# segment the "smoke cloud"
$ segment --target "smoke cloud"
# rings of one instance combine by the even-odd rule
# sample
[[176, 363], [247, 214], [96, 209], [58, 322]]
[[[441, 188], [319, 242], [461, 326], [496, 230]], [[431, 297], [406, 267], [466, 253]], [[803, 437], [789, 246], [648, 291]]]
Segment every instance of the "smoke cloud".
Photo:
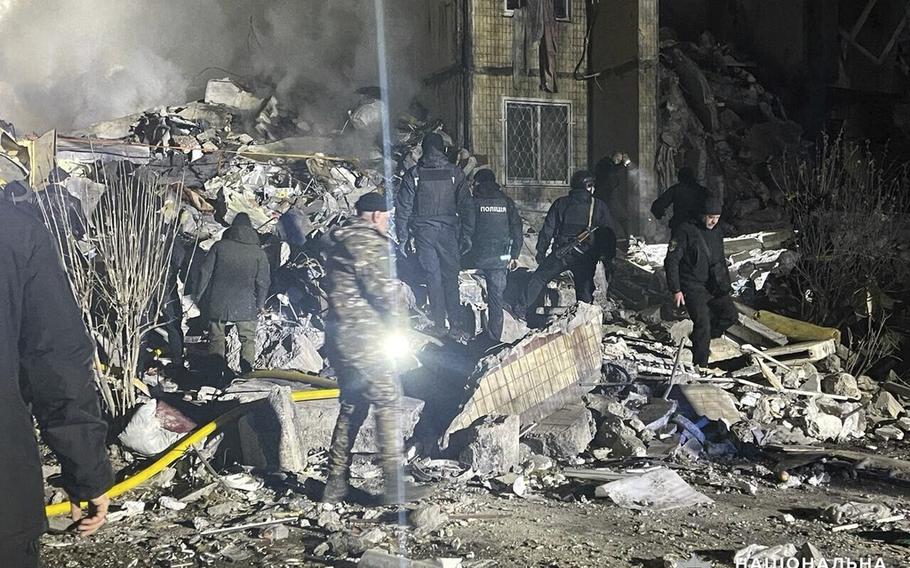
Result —
[[[373, 2], [366, 0], [277, 0], [257, 2], [234, 0], [158, 0], [0, 0], [0, 36], [6, 42], [0, 56], [0, 117], [13, 122], [20, 132], [75, 128], [159, 106], [178, 104], [201, 97], [208, 79], [229, 75], [249, 84], [267, 84], [274, 88], [281, 102], [297, 109], [303, 117], [322, 122], [340, 115], [356, 99], [353, 90], [378, 83], [376, 22]], [[421, 71], [415, 46], [425, 25], [420, 15], [425, 4], [419, 0], [386, 0], [385, 20], [392, 106], [405, 105], [416, 92]]]

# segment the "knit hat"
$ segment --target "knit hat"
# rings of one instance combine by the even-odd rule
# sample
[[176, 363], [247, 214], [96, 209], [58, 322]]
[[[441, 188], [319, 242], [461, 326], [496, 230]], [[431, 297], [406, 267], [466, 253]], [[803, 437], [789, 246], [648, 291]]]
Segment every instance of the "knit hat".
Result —
[[570, 185], [572, 189], [586, 189], [586, 180], [591, 179], [593, 181], [594, 177], [589, 170], [577, 170], [573, 175], [571, 179]]
[[377, 192], [369, 192], [360, 197], [355, 204], [356, 210], [361, 213], [374, 212], [384, 212], [388, 211], [388, 204], [385, 196]]
[[432, 148], [444, 153], [445, 149], [445, 144], [442, 136], [435, 132], [430, 132], [423, 137], [422, 144], [422, 149], [425, 154], [430, 148]]
[[702, 208], [702, 213], [705, 215], [722, 215], [723, 202], [721, 199], [712, 196], [706, 199]]
[[475, 183], [482, 183], [491, 182], [495, 183], [496, 181], [495, 173], [491, 169], [485, 168], [476, 172], [473, 179]]

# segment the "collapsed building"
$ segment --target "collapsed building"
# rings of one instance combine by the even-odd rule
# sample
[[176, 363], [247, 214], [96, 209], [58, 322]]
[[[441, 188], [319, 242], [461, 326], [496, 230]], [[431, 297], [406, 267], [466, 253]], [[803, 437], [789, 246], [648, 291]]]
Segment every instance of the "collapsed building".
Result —
[[[771, 156], [805, 145], [781, 103], [722, 45], [706, 34], [701, 42], [682, 42], [667, 30], [661, 37], [656, 88], [660, 112], [652, 158], [636, 157], [641, 169], [654, 159], [653, 191], [669, 187], [680, 164], [694, 165], [701, 179], [724, 183], [731, 218], [741, 234], [724, 242], [738, 302], [739, 322], [712, 346], [710, 376], [691, 365], [685, 318], [667, 309], [663, 260], [668, 246], [641, 238], [635, 210], [624, 213], [632, 237], [609, 285], [601, 279], [596, 305], [574, 304], [571, 278], [551, 282], [536, 330], [507, 315], [505, 344], [487, 353], [416, 334], [414, 362], [401, 374], [405, 389], [402, 429], [408, 441], [409, 468], [414, 479], [439, 483], [458, 496], [481, 490], [497, 497], [585, 503], [589, 497], [634, 511], [708, 510], [715, 489], [744, 495], [830, 486], [833, 481], [863, 476], [910, 484], [910, 463], [877, 454], [896, 447], [910, 434], [910, 385], [894, 369], [877, 378], [851, 372], [855, 358], [838, 329], [813, 325], [767, 310], [753, 310], [776, 278], [785, 277], [799, 263], [799, 251], [791, 250], [782, 193], [762, 168]], [[483, 108], [465, 131], [462, 120], [437, 120], [417, 109], [398, 118], [389, 157], [376, 142], [382, 122], [382, 93], [368, 89], [336, 133], [316, 136], [274, 95], [261, 96], [228, 79], [209, 81], [204, 100], [150, 111], [27, 142], [4, 136], [4, 180], [28, 179], [39, 192], [61, 192], [70, 208], [63, 211], [44, 204], [45, 215], [84, 228], [74, 233], [86, 258], [99, 253], [91, 241], [95, 210], [112, 187], [109, 164], [130, 163], [136, 174], [153, 176], [161, 193], [161, 208], [201, 258], [237, 213], [248, 214], [269, 251], [275, 282], [257, 340], [259, 371], [222, 390], [169, 374], [164, 357], [140, 370], [140, 404], [121, 433], [115, 456], [125, 465], [178, 448], [139, 499], [125, 497], [111, 521], [136, 533], [134, 544], [162, 562], [242, 562], [259, 553], [256, 543], [285, 540], [292, 530], [319, 537], [306, 551], [326, 563], [358, 558], [366, 566], [396, 562], [397, 530], [373, 527], [378, 519], [362, 507], [320, 508], [308, 481], [320, 478], [339, 403], [299, 396], [331, 385], [331, 361], [323, 356], [320, 236], [350, 215], [356, 198], [370, 191], [395, 192], [396, 176], [418, 162], [423, 134], [440, 131], [467, 176], [485, 164], [502, 173], [512, 194], [523, 198], [527, 224], [521, 272], [534, 269], [535, 212], [563, 190], [571, 171], [584, 163], [587, 126], [568, 117], [587, 115], [585, 90], [557, 71], [564, 94], [540, 93], [536, 74], [503, 75], [494, 53], [463, 76], [439, 74], [434, 88], [450, 90], [448, 79], [474, 88], [442, 113]], [[541, 128], [551, 111], [564, 149], [548, 178], [544, 161], [516, 165], [510, 158], [528, 150], [508, 148], [514, 122], [496, 126], [495, 101], [505, 102], [503, 117], [531, 115]], [[842, 503], [824, 512], [825, 528], [857, 527], [907, 531], [901, 504]], [[446, 533], [447, 526], [484, 516], [460, 500], [440, 501], [411, 511], [409, 522], [416, 540]], [[378, 443], [369, 418], [354, 446], [357, 483], [368, 490], [380, 471], [372, 462]], [[462, 303], [481, 331], [486, 307], [483, 279], [465, 270], [459, 280]], [[808, 558], [815, 546], [800, 541], [780, 548], [755, 545], [737, 551], [737, 558]], [[568, 15], [584, 12], [580, 2], [562, 3], [573, 47], [560, 52], [560, 70], [573, 58], [586, 29]], [[202, 340], [191, 300], [192, 268], [182, 278], [190, 356]], [[408, 283], [400, 289], [415, 331], [427, 327], [420, 287]], [[142, 533], [141, 524], [150, 518], [163, 522], [183, 519], [179, 529], [163, 538]], [[474, 13], [475, 27], [519, 27], [497, 15]], [[221, 435], [186, 443], [214, 423]], [[647, 183], [628, 188], [640, 208]], [[59, 504], [66, 496], [50, 487], [48, 504]], [[144, 354], [156, 358], [155, 330]], [[520, 92], [497, 99], [511, 81]], [[485, 566], [483, 559], [463, 558], [463, 566]], [[513, 19], [523, 3], [506, 3]], [[107, 369], [126, 363], [105, 357]]]

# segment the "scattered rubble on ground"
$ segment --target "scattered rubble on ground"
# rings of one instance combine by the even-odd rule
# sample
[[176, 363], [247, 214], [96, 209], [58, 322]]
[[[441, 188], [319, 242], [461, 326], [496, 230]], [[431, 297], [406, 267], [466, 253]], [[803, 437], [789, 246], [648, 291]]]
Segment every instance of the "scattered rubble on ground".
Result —
[[[228, 80], [211, 82], [204, 102], [151, 111], [83, 131], [97, 140], [60, 135], [66, 154], [59, 164], [70, 176], [61, 187], [75, 200], [73, 212], [88, 223], [104, 186], [103, 163], [126, 160], [169, 181], [165, 210], [178, 216], [201, 257], [239, 211], [251, 216], [276, 264], [276, 288], [258, 328], [259, 366], [286, 373], [238, 380], [226, 388], [186, 387], [162, 369], [143, 378], [152, 397], [136, 411], [113, 450], [124, 468], [161, 452], [191, 430], [241, 403], [252, 406], [237, 422], [115, 504], [110, 528], [97, 538], [108, 546], [128, 545], [164, 566], [240, 564], [254, 558], [263, 565], [312, 565], [357, 560], [365, 566], [399, 565], [405, 557], [415, 566], [491, 566], [491, 560], [459, 542], [458, 530], [491, 523], [526, 506], [609, 512], [647, 532], [652, 511], [696, 517], [715, 515], [722, 502], [795, 492], [811, 495], [860, 477], [893, 483], [910, 483], [909, 462], [877, 455], [910, 436], [910, 387], [895, 375], [885, 383], [843, 372], [848, 354], [837, 332], [740, 305], [740, 322], [713, 344], [710, 370], [694, 368], [686, 343], [687, 325], [663, 305], [666, 296], [661, 269], [666, 247], [634, 240], [611, 281], [611, 299], [569, 307], [572, 289], [561, 281], [552, 284], [551, 320], [534, 330], [506, 315], [507, 344], [477, 355], [464, 345], [420, 340], [418, 347], [441, 368], [468, 361], [462, 382], [449, 384], [450, 414], [417, 397], [404, 398], [403, 432], [408, 439], [407, 471], [418, 481], [440, 486], [432, 501], [416, 506], [403, 521], [389, 509], [352, 504], [329, 506], [317, 502], [338, 401], [293, 402], [290, 392], [307, 388], [307, 373], [331, 374], [331, 360], [324, 357], [324, 297], [318, 284], [324, 272], [316, 247], [322, 234], [349, 215], [356, 197], [368, 191], [395, 191], [383, 181], [381, 153], [371, 160], [340, 157], [354, 143], [343, 135], [313, 136], [273, 98], [261, 98]], [[668, 146], [692, 145], [708, 163], [720, 163], [739, 202], [757, 201], [772, 218], [775, 197], [755, 179], [731, 176], [728, 171], [763, 160], [768, 127], [789, 129], [779, 104], [737, 65], [699, 77], [698, 65], [725, 55], [714, 46], [668, 46], [679, 85], [713, 89], [703, 108], [686, 108], [713, 131], [694, 138], [670, 125], [661, 140]], [[787, 232], [749, 234], [725, 242], [739, 298], [761, 292], [767, 277], [793, 269], [795, 254], [783, 248]], [[907, 502], [880, 504], [841, 500], [813, 512], [811, 521], [830, 533], [871, 527], [907, 533]], [[354, 484], [369, 498], [379, 487], [375, 434], [368, 419], [355, 444]], [[423, 133], [440, 129], [441, 123], [404, 117], [398, 127], [393, 172], [415, 164]], [[810, 542], [754, 544], [730, 550], [730, 558], [805, 558], [822, 553]], [[479, 322], [485, 308], [483, 282], [466, 270], [460, 281], [463, 302]], [[355, 133], [376, 126], [374, 98], [349, 114]], [[48, 540], [51, 553], [76, 545], [65, 532]], [[467, 174], [477, 166], [477, 159], [464, 149], [458, 154]], [[403, 302], [416, 308], [416, 289], [402, 288]], [[754, 125], [742, 121], [757, 111], [770, 120]], [[790, 512], [786, 526], [811, 522]], [[62, 492], [50, 489], [48, 503], [62, 502]], [[519, 263], [525, 268], [535, 267], [525, 250]], [[413, 319], [417, 329], [428, 322], [418, 312]]]

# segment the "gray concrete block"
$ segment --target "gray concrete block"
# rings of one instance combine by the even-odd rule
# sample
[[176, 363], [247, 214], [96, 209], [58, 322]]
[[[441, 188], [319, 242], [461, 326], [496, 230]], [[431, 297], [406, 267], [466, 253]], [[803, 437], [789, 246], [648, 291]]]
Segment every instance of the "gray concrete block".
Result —
[[[339, 401], [333, 399], [292, 403], [290, 399], [290, 389], [283, 387], [283, 398], [278, 395], [270, 396], [269, 404], [259, 406], [250, 412], [238, 422], [238, 426], [243, 463], [264, 469], [294, 471], [291, 467], [305, 462], [305, 457], [308, 453], [329, 448], [340, 407]], [[379, 452], [374, 413], [372, 408], [357, 436], [353, 450], [356, 453], [375, 453]], [[402, 400], [402, 415], [400, 423], [404, 440], [412, 436], [424, 405], [423, 401], [404, 396]]]
[[525, 436], [524, 441], [535, 452], [555, 459], [566, 460], [571, 459], [586, 450], [596, 434], [596, 428], [592, 414], [586, 407], [579, 404], [566, 406], [554, 413], [542, 419], [532, 431]]
[[458, 459], [482, 477], [495, 477], [509, 472], [520, 463], [521, 452], [519, 446], [520, 421], [517, 415], [485, 417], [468, 428], [453, 435], [450, 442], [452, 448], [461, 448]]

